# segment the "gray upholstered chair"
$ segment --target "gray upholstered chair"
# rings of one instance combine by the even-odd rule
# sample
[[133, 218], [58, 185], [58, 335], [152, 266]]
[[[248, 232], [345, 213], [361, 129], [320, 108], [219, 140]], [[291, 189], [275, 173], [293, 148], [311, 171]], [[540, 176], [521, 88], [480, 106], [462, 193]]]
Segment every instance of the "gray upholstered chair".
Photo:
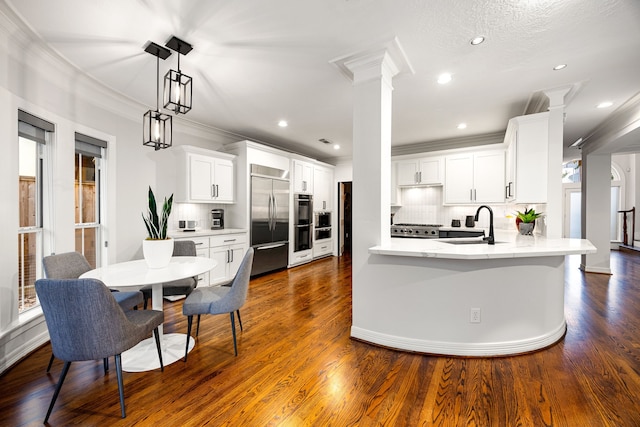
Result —
[[234, 278], [230, 283], [230, 286], [222, 286], [202, 287], [194, 290], [185, 300], [183, 306], [183, 314], [188, 316], [188, 327], [184, 361], [186, 362], [192, 325], [193, 316], [198, 314], [198, 324], [196, 334], [197, 337], [199, 331], [200, 315], [205, 314], [218, 314], [229, 313], [231, 322], [235, 355], [237, 356], [237, 349], [234, 311], [238, 316], [238, 320], [242, 332], [242, 324], [239, 309], [245, 304], [249, 284], [254, 252], [254, 248], [249, 248], [244, 257]]
[[[179, 296], [183, 295], [188, 296], [196, 287], [198, 282], [197, 277], [188, 277], [190, 278], [181, 279], [169, 282], [163, 283], [163, 296]], [[174, 243], [173, 256], [197, 256], [195, 242], [190, 240], [175, 240]], [[144, 296], [144, 308], [147, 309], [148, 301], [152, 295], [152, 286], [145, 286], [140, 289]]]
[[49, 332], [54, 355], [65, 362], [57, 385], [44, 421], [47, 422], [72, 361], [104, 359], [115, 355], [115, 360], [122, 418], [126, 418], [122, 377], [121, 354], [149, 336], [153, 330], [162, 371], [163, 367], [158, 328], [165, 318], [163, 312], [154, 310], [124, 310], [117, 304], [108, 288], [99, 279], [41, 279], [36, 281], [35, 286]]
[[[77, 279], [84, 273], [91, 270], [92, 267], [84, 256], [78, 252], [68, 252], [47, 256], [43, 258], [43, 265], [45, 277], [51, 279]], [[111, 290], [112, 295], [118, 304], [125, 310], [136, 309], [139, 304], [143, 303], [143, 294], [139, 291], [126, 291], [122, 292], [115, 290]], [[50, 371], [55, 356], [52, 354], [49, 361], [46, 372]], [[108, 363], [108, 359], [104, 359], [104, 371], [107, 372], [109, 367]]]

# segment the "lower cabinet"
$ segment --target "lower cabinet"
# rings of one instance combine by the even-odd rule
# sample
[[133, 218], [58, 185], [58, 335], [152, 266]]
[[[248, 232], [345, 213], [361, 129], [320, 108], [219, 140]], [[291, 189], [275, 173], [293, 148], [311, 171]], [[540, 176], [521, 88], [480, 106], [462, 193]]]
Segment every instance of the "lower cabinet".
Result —
[[216, 267], [209, 272], [209, 281], [211, 285], [222, 283], [231, 280], [235, 275], [244, 256], [247, 249], [247, 236], [245, 232], [240, 234], [228, 234], [209, 237], [209, 257], [217, 261]]
[[313, 251], [313, 257], [314, 259], [330, 255], [332, 255], [333, 249], [333, 239], [324, 239], [322, 240], [318, 240], [314, 242]]
[[229, 281], [234, 277], [245, 254], [248, 248], [247, 241], [247, 233], [233, 233], [213, 236], [193, 237], [183, 237], [176, 240], [193, 240], [196, 246], [197, 256], [212, 258], [217, 261], [216, 267], [208, 272], [198, 276], [198, 286], [208, 286], [215, 285]]
[[289, 266], [294, 266], [308, 262], [310, 262], [313, 258], [313, 250], [311, 249], [290, 253], [289, 260]]

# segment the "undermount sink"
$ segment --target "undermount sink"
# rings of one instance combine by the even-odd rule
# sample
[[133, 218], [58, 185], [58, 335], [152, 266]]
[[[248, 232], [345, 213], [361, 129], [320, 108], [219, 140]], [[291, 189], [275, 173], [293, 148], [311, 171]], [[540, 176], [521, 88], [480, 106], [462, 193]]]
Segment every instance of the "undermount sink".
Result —
[[[451, 244], [461, 245], [472, 244], [488, 244], [488, 242], [484, 240], [474, 239], [441, 239], [440, 241], [444, 243]], [[494, 242], [494, 244], [499, 244], [505, 242]]]

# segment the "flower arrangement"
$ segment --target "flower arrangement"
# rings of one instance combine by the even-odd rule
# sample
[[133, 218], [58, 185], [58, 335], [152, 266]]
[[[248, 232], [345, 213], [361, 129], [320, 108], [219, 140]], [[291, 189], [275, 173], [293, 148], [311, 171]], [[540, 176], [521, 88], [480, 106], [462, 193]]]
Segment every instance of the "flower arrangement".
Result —
[[168, 219], [171, 212], [173, 199], [173, 193], [168, 199], [165, 197], [162, 207], [161, 217], [158, 214], [155, 196], [150, 186], [148, 192], [148, 210], [146, 218], [143, 212], [142, 216], [148, 233], [148, 240], [167, 240], [167, 233]]

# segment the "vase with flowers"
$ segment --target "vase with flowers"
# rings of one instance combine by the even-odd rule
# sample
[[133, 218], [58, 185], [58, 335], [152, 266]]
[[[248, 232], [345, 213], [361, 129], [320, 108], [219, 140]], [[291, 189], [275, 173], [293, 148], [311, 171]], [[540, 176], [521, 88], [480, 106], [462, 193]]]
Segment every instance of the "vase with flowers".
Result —
[[173, 199], [173, 193], [168, 199], [165, 197], [160, 215], [158, 214], [155, 196], [150, 186], [148, 192], [148, 208], [147, 215], [142, 214], [143, 219], [149, 236], [143, 242], [143, 254], [149, 268], [163, 268], [169, 265], [173, 250], [174, 243], [173, 239], [167, 237], [168, 220], [171, 212]]

